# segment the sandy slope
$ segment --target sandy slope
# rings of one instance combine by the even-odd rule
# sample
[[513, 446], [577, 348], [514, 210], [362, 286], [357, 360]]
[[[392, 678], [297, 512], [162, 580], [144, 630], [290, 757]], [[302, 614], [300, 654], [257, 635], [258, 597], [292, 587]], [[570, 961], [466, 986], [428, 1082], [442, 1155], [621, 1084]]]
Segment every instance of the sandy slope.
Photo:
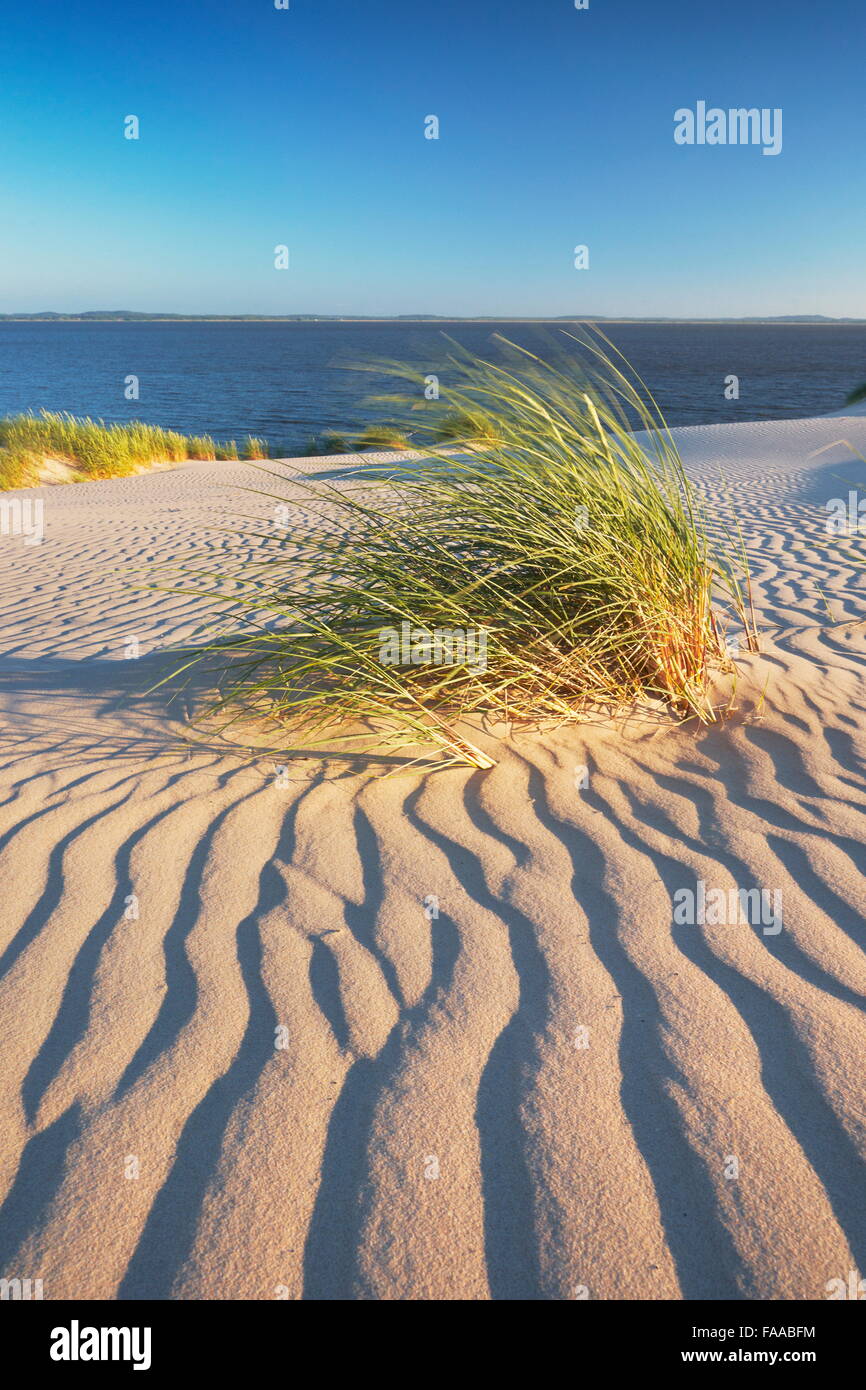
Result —
[[[841, 435], [866, 453], [864, 417], [678, 430], [684, 457], [746, 534], [767, 638], [762, 659], [749, 662], [738, 716], [704, 731], [639, 721], [516, 741], [492, 772], [377, 778], [355, 765], [297, 761], [279, 786], [272, 759], [185, 745], [162, 691], [144, 695], [162, 644], [193, 630], [197, 601], [124, 589], [127, 567], [207, 547], [224, 559], [238, 541], [214, 529], [255, 508], [234, 486], [259, 482], [245, 465], [197, 464], [130, 480], [48, 489], [45, 544], [0, 539], [0, 1036], [0, 1267], [7, 1276], [42, 1278], [46, 1298], [576, 1298], [823, 1298], [827, 1281], [866, 1267], [866, 926], [861, 911], [866, 853], [865, 588], [862, 570], [824, 534], [825, 501], [866, 480], [847, 448], [809, 458]], [[784, 928], [673, 924], [671, 895], [695, 884], [783, 890]], [[140, 660], [122, 660], [130, 636], [140, 640]]]

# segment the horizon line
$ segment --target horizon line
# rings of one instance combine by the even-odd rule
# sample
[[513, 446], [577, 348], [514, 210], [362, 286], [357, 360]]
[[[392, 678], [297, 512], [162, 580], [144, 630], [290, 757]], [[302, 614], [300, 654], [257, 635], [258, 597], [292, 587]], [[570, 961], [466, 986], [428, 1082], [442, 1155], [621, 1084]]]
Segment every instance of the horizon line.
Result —
[[138, 311], [117, 309], [112, 310], [51, 311], [47, 310], [0, 313], [0, 322], [53, 321], [166, 321], [271, 322], [445, 323], [455, 322], [502, 323], [671, 323], [744, 323], [839, 324], [866, 324], [866, 318], [817, 314], [706, 316], [572, 314], [558, 315], [506, 315], [392, 314], [388, 315], [299, 313], [293, 314], [266, 314], [178, 313], [170, 311]]

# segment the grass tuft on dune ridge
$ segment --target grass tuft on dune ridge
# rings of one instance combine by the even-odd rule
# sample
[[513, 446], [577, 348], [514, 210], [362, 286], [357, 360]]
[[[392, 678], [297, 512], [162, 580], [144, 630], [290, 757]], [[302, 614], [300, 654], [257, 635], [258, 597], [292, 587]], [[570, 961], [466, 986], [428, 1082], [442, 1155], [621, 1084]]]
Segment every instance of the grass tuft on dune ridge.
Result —
[[[361, 750], [434, 744], [441, 762], [487, 767], [494, 761], [466, 733], [466, 723], [515, 726], [581, 720], [593, 708], [618, 709], [643, 696], [658, 697], [684, 717], [715, 718], [707, 682], [712, 666], [728, 664], [712, 598], [718, 585], [728, 609], [747, 619], [733, 563], [711, 556], [697, 500], [663, 420], [629, 375], [592, 338], [589, 364], [568, 359], [549, 364], [518, 348], [507, 367], [458, 353], [449, 364], [446, 410], [471, 420], [486, 444], [451, 458], [434, 448], [422, 458], [388, 465], [386, 478], [332, 484], [297, 478], [303, 496], [288, 530], [261, 536], [263, 550], [224, 573], [197, 576], [230, 611], [228, 631], [186, 654], [185, 666], [217, 662], [219, 691], [209, 709], [234, 720], [267, 716], [297, 748], [349, 744]], [[457, 634], [442, 660], [441, 633]], [[647, 433], [641, 442], [631, 430], [636, 419]], [[438, 439], [441, 422], [433, 415], [429, 429]]]
[[[37, 485], [46, 463], [58, 463], [68, 466], [70, 482], [128, 476], [157, 462], [177, 463], [190, 459], [238, 458], [237, 445], [219, 446], [209, 437], [191, 437], [135, 421], [123, 424], [106, 425], [101, 421], [44, 411], [38, 414], [27, 414], [0, 419], [0, 489]], [[252, 459], [268, 458], [268, 450], [264, 441], [249, 437], [246, 446], [246, 457]]]

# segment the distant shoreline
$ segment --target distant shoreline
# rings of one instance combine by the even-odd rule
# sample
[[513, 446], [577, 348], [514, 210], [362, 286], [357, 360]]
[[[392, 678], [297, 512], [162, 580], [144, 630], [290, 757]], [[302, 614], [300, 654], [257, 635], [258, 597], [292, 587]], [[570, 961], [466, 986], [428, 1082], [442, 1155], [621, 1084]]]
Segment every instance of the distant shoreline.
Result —
[[447, 316], [399, 316], [389, 317], [289, 315], [276, 316], [260, 315], [188, 315], [85, 311], [78, 315], [48, 312], [28, 314], [0, 314], [0, 323], [80, 323], [103, 322], [132, 324], [139, 323], [252, 323], [423, 325], [458, 323], [480, 323], [611, 324], [683, 325], [786, 326], [865, 326], [866, 319], [807, 316], [800, 318], [792, 316], [729, 318], [676, 318], [585, 316], [530, 317], [522, 316], [473, 317]]

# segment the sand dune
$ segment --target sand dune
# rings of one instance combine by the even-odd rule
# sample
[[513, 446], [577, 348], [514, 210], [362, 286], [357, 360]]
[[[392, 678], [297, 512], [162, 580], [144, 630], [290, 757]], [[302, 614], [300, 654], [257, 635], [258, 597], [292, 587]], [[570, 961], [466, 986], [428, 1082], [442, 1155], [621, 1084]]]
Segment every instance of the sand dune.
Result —
[[[131, 570], [203, 550], [226, 561], [263, 502], [237, 490], [262, 483], [248, 465], [200, 463], [126, 480], [44, 489], [46, 538], [41, 546], [0, 538], [0, 1034], [0, 1269], [5, 1277], [42, 1278], [45, 1298], [320, 1299], [804, 1299], [825, 1297], [827, 1281], [866, 1267], [866, 925], [861, 908], [866, 851], [866, 592], [860, 544], [826, 536], [826, 502], [866, 483], [864, 416], [675, 430], [685, 460], [723, 516], [744, 528], [765, 650], [744, 660], [735, 714], [707, 729], [640, 717], [513, 740], [493, 771], [379, 776], [356, 760], [298, 759], [277, 779], [274, 758], [184, 737], [183, 709], [149, 688], [167, 645], [196, 631], [201, 600], [129, 589]], [[671, 903], [698, 884], [782, 893], [783, 924], [677, 924]]]

